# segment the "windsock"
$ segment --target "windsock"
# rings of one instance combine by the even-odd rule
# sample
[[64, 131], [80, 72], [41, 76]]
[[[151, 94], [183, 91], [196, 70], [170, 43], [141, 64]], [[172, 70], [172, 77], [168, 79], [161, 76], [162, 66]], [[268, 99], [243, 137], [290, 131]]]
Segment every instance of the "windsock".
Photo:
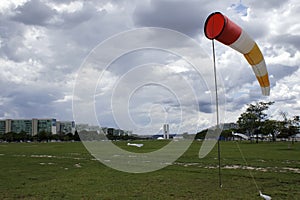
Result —
[[219, 12], [215, 12], [208, 16], [205, 23], [204, 31], [207, 38], [212, 40], [215, 39], [220, 42], [224, 44], [229, 46], [239, 52], [242, 53], [250, 65], [251, 65], [255, 75], [260, 85], [263, 95], [268, 96], [270, 95], [270, 85], [268, 73], [265, 61], [263, 56], [257, 44], [243, 29], [221, 13]]

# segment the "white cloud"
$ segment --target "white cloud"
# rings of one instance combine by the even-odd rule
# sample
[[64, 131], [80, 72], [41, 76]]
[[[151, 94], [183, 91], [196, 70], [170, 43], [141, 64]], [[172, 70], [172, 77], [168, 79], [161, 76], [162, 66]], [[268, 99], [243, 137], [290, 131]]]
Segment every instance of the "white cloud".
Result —
[[61, 99], [56, 100], [53, 102], [58, 103], [69, 102], [70, 103], [72, 101], [73, 97], [73, 95], [66, 95]]
[[285, 103], [289, 103], [289, 101], [294, 101], [291, 103], [295, 103], [299, 100], [300, 94], [300, 86], [299, 82], [300, 68], [298, 68], [298, 70], [294, 73], [292, 75], [288, 76], [277, 82], [273, 89], [272, 93], [272, 97], [273, 97], [275, 101], [279, 101]]
[[34, 83], [40, 76], [40, 71], [42, 67], [40, 63], [37, 61], [29, 59], [27, 62], [14, 62], [10, 60], [4, 59], [0, 59], [1, 70], [2, 72], [0, 75], [1, 81], [8, 83], [21, 84], [25, 84]]
[[29, 0], [5, 0], [7, 1], [2, 1], [0, 5], [0, 13], [4, 13], [10, 9], [13, 8], [15, 8], [22, 5], [28, 1]]
[[83, 2], [79, 1], [76, 1], [72, 2], [74, 1], [71, 2], [58, 4], [53, 2], [46, 2], [46, 4], [56, 10], [60, 13], [66, 12], [69, 13], [73, 13], [81, 9], [82, 9], [83, 5]]

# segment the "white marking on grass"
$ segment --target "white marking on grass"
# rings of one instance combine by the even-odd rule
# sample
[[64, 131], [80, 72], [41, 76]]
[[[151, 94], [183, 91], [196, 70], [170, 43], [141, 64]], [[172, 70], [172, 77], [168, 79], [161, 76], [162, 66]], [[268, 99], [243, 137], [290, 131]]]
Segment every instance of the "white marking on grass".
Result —
[[300, 169], [298, 168], [284, 167], [282, 169], [294, 172], [295, 173], [300, 173]]
[[127, 146], [132, 146], [139, 147], [139, 148], [143, 146], [145, 144], [141, 144], [131, 143], [127, 143]]
[[74, 165], [75, 167], [79, 168], [83, 167], [79, 164], [81, 163], [78, 163]]
[[162, 162], [159, 164], [164, 165], [168, 165], [166, 166], [171, 165], [173, 164], [169, 162], [168, 162]]
[[54, 158], [57, 156], [49, 155], [32, 155], [29, 157], [42, 158]]
[[187, 163], [182, 166], [186, 167], [191, 166], [196, 166], [200, 164], [198, 163]]
[[[226, 165], [222, 167], [224, 169], [235, 170], [239, 169], [244, 170], [249, 170], [254, 171], [252, 170], [263, 172], [269, 172], [269, 171], [285, 173], [289, 172], [296, 173], [300, 173], [300, 168], [282, 167], [276, 167], [278, 166], [272, 167], [255, 167], [251, 166], [235, 165]], [[188, 163], [174, 162], [173, 165], [178, 165], [186, 167], [192, 166], [196, 166], [207, 169], [216, 169], [219, 167], [217, 166], [203, 166], [199, 163]]]
[[26, 157], [26, 155], [22, 154], [15, 154], [12, 156], [17, 157]]
[[55, 163], [50, 162], [46, 163], [42, 162], [38, 164], [43, 165], [47, 165], [45, 164], [50, 165], [54, 165]]
[[265, 160], [261, 159], [257, 161], [261, 162], [267, 162]]
[[78, 153], [68, 153], [71, 155], [77, 155], [77, 156], [82, 154]]

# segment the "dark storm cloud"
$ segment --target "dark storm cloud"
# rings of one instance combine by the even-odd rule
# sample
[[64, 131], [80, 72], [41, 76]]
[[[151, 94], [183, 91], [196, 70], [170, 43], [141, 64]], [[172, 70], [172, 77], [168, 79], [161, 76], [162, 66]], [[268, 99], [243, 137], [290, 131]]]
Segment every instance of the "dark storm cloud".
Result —
[[286, 1], [278, 0], [267, 1], [257, 0], [251, 0], [253, 1], [249, 1], [249, 5], [255, 9], [275, 9], [280, 7], [285, 4], [286, 4]]
[[24, 5], [16, 7], [15, 12], [16, 13], [12, 18], [12, 19], [25, 24], [28, 25], [35, 25], [44, 26], [48, 24], [50, 19], [56, 14], [56, 11], [38, 0], [33, 0], [26, 2]]
[[59, 91], [58, 91], [53, 87], [51, 88], [47, 87], [37, 87], [33, 88], [30, 86], [23, 86], [11, 84], [10, 83], [11, 89], [10, 91], [5, 91], [2, 93], [2, 97], [4, 96], [10, 100], [4, 105], [0, 105], [0, 109], [1, 109], [3, 113], [0, 113], [3, 117], [4, 112], [5, 113], [13, 113], [10, 111], [16, 110], [18, 117], [26, 118], [27, 117], [31, 118], [36, 117], [44, 117], [48, 116], [49, 117], [54, 114], [53, 111], [53, 104], [51, 103], [56, 97], [49, 94], [51, 93], [59, 95]]
[[55, 24], [55, 29], [59, 29], [61, 32], [58, 34], [62, 37], [56, 37], [57, 39], [66, 38], [70, 40], [81, 48], [76, 49], [79, 51], [87, 47], [90, 50], [100, 43], [102, 41], [124, 30], [128, 29], [127, 25], [123, 20], [127, 20], [125, 17], [117, 13], [109, 13], [105, 10], [97, 10], [93, 8], [91, 3], [91, 5], [84, 5], [82, 9], [73, 13], [63, 13], [59, 16], [63, 22]]
[[[59, 12], [54, 10], [48, 2], [33, 0], [14, 8], [10, 8], [9, 15], [0, 14], [0, 51], [1, 61], [6, 63], [2, 65], [8, 72], [0, 76], [1, 90], [2, 92], [0, 97], [5, 103], [0, 105], [1, 117], [7, 116], [16, 117], [30, 117], [53, 116], [63, 119], [72, 119], [72, 108], [71, 101], [64, 97], [72, 95], [72, 85], [75, 73], [84, 59], [91, 49], [104, 39], [124, 29], [128, 24], [123, 22], [127, 20], [122, 13], [113, 13], [108, 16], [105, 15], [107, 12], [98, 8], [96, 2], [83, 2], [82, 7], [72, 12]], [[18, 77], [19, 72], [17, 72], [16, 65], [20, 67], [24, 72], [24, 76]], [[30, 67], [32, 63], [28, 61], [38, 62], [38, 68]], [[7, 79], [11, 77], [16, 77], [17, 83], [13, 80]], [[35, 35], [28, 35], [31, 31], [35, 31]], [[33, 69], [32, 73], [25, 69]], [[65, 1], [60, 3], [69, 3]], [[10, 68], [9, 65], [15, 66]], [[40, 41], [39, 37], [43, 37]]]
[[1, 47], [0, 50], [0, 55], [2, 58], [6, 58], [14, 61], [19, 62], [23, 60], [23, 56], [19, 55], [17, 50], [23, 48], [24, 46], [22, 42], [24, 38], [24, 25], [20, 25], [19, 23], [7, 20], [4, 16], [0, 16], [1, 29], [0, 30], [0, 37], [2, 41]]
[[236, 95], [237, 93], [238, 92], [233, 92], [226, 94], [226, 110], [230, 112], [235, 112], [233, 111], [240, 110], [244, 106], [250, 103], [255, 101], [261, 96], [260, 89], [256, 91], [251, 93], [248, 92], [246, 93]]
[[296, 50], [300, 51], [300, 35], [293, 35], [292, 33], [290, 34], [285, 34], [273, 37], [270, 42], [273, 44], [280, 44], [284, 46], [287, 45], [291, 45], [296, 48]]
[[197, 34], [202, 34], [203, 24], [207, 16], [207, 12], [203, 8], [199, 2], [193, 1], [151, 1], [149, 6], [145, 7], [139, 6], [135, 10], [133, 18], [136, 25], [141, 26], [148, 26], [169, 28], [184, 33], [188, 35], [193, 36]]
[[205, 113], [211, 113], [215, 110], [212, 109], [212, 105], [213, 106], [211, 102], [199, 102], [199, 111]]
[[[251, 68], [251, 66], [247, 65], [242, 65], [238, 63], [232, 63], [237, 67], [234, 69], [228, 70], [228, 68], [224, 68], [220, 69], [220, 73], [223, 79], [222, 81], [223, 81], [226, 92], [231, 93], [229, 92], [235, 91], [239, 91], [244, 85], [254, 83], [252, 82], [257, 82], [256, 78]], [[241, 56], [240, 59], [243, 59]], [[241, 55], [236, 55], [239, 56]]]
[[270, 76], [274, 76], [272, 77], [276, 80], [279, 80], [283, 78], [291, 75], [299, 69], [299, 66], [294, 66], [294, 67], [283, 65], [278, 64], [276, 65], [272, 65], [268, 67], [268, 71]]
[[257, 20], [253, 20], [251, 23], [243, 21], [239, 23], [242, 28], [249, 34], [249, 36], [255, 40], [260, 39], [265, 40], [265, 38], [269, 35], [270, 31], [269, 27], [265, 24], [265, 22], [260, 19], [255, 19]]

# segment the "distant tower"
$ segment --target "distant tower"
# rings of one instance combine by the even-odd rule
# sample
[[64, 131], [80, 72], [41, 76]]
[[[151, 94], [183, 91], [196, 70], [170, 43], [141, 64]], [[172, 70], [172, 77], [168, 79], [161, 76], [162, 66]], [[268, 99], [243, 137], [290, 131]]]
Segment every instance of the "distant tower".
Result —
[[163, 127], [164, 135], [164, 139], [169, 139], [169, 124], [164, 124]]

